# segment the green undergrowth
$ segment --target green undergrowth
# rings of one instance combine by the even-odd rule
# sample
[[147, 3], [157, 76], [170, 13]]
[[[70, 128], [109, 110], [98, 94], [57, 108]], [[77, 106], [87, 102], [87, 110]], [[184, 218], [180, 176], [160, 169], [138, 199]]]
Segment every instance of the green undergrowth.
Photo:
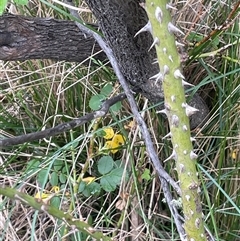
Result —
[[[76, 219], [84, 220], [95, 229], [119, 240], [128, 240], [132, 237], [142, 240], [180, 240], [166, 204], [162, 201], [163, 197], [161, 185], [149, 160], [143, 140], [126, 101], [111, 110], [104, 118], [90, 122], [69, 132], [50, 138], [0, 150], [0, 176], [2, 185], [13, 187], [33, 197], [43, 199], [46, 203], [72, 215]], [[217, 240], [236, 241], [240, 239], [239, 227], [240, 205], [239, 175], [240, 145], [240, 126], [239, 115], [240, 111], [239, 46], [239, 25], [235, 22], [225, 30], [218, 34], [213, 41], [204, 43], [200, 47], [196, 44], [207, 35], [216, 24], [221, 25], [236, 1], [225, 1], [224, 8], [216, 1], [206, 1], [202, 7], [202, 18], [197, 21], [188, 38], [191, 61], [187, 63], [184, 70], [189, 82], [195, 83], [194, 91], [199, 91], [211, 109], [209, 118], [202, 127], [192, 131], [192, 136], [196, 138], [194, 148], [199, 156], [198, 169], [202, 187], [201, 195], [205, 222], [208, 228]], [[0, 75], [0, 137], [9, 137], [48, 128], [86, 114], [99, 106], [99, 101], [117, 95], [121, 90], [111, 69], [101, 65], [90, 68], [73, 63], [34, 60], [21, 62], [1, 62]], [[50, 217], [46, 213], [38, 211], [11, 199], [1, 196], [0, 208], [1, 212], [1, 240], [93, 240], [90, 234], [72, 229], [63, 221]], [[136, 100], [148, 125], [157, 151], [161, 160], [166, 159], [172, 152], [168, 139], [161, 139], [169, 132], [166, 120], [156, 114], [154, 108], [142, 96], [137, 96]], [[60, 18], [64, 17], [38, 1], [32, 1], [35, 7], [20, 7], [24, 14], [43, 17], [50, 14]], [[177, 15], [176, 22], [185, 33], [189, 30], [196, 18], [188, 19], [186, 12], [196, 8], [195, 1], [190, 1]], [[115, 149], [105, 148], [108, 140], [103, 137], [107, 134], [106, 127], [113, 127], [114, 135], [121, 134], [125, 141]], [[175, 178], [174, 162], [164, 162], [164, 168]], [[94, 21], [88, 13], [83, 13], [86, 19]], [[205, 9], [210, 9], [211, 17], [203, 13]], [[79, 1], [78, 6], [87, 7]], [[212, 51], [217, 51], [216, 55], [212, 55]], [[227, 49], [221, 49], [228, 45]]]

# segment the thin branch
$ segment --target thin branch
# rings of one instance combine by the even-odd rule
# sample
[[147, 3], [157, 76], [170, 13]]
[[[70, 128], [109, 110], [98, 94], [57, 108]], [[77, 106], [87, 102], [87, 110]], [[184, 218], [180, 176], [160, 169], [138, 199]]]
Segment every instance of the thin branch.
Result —
[[120, 94], [112, 98], [107, 100], [103, 103], [101, 108], [97, 111], [92, 112], [86, 115], [73, 120], [69, 122], [63, 123], [55, 127], [44, 130], [43, 131], [35, 132], [11, 138], [4, 139], [0, 139], [0, 148], [3, 147], [11, 146], [21, 144], [28, 142], [35, 141], [40, 139], [52, 137], [75, 128], [84, 124], [100, 117], [104, 117], [108, 112], [110, 107], [116, 103], [125, 99], [126, 95], [123, 93]]
[[[170, 183], [175, 190], [176, 190], [179, 195], [181, 195], [181, 191], [178, 185], [163, 168], [154, 148], [149, 131], [145, 122], [141, 116], [138, 110], [137, 105], [130, 89], [124, 76], [123, 75], [111, 49], [107, 45], [103, 38], [96, 33], [87, 28], [80, 23], [76, 22], [76, 24], [80, 30], [91, 36], [97, 41], [99, 45], [106, 54], [124, 91], [127, 97], [133, 114], [139, 126], [143, 136], [149, 156], [156, 170], [161, 181], [164, 194], [170, 210], [174, 218], [176, 226], [180, 235], [180, 236], [184, 236], [185, 233], [183, 228], [181, 219], [177, 209], [172, 203], [173, 198], [169, 189], [168, 183]], [[70, 8], [70, 13], [75, 17], [79, 17], [77, 12], [71, 9]], [[72, 5], [71, 0], [67, 3]]]

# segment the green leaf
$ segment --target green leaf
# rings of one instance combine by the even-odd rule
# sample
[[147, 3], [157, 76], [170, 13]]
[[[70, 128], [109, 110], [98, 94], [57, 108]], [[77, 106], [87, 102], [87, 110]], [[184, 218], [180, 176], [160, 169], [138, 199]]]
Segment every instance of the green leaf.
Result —
[[116, 183], [114, 184], [119, 185], [121, 182], [124, 170], [124, 169], [120, 167], [120, 168], [113, 169], [108, 175], [111, 179], [113, 183]]
[[151, 179], [150, 172], [150, 170], [146, 168], [141, 176], [143, 180], [144, 179], [148, 181]]
[[45, 183], [47, 179], [49, 172], [47, 169], [43, 169], [38, 173], [37, 177], [37, 181], [41, 184], [41, 186], [45, 185]]
[[60, 198], [60, 197], [55, 196], [55, 197], [52, 198], [50, 202], [51, 206], [56, 207], [58, 210], [60, 206], [61, 201]]
[[63, 167], [63, 161], [60, 159], [56, 159], [54, 162], [54, 170], [57, 171], [61, 170]]
[[50, 184], [53, 186], [57, 186], [58, 184], [58, 176], [57, 172], [52, 172], [50, 178]]
[[26, 168], [26, 172], [29, 171], [33, 171], [33, 172], [39, 169], [40, 161], [36, 159], [34, 159], [29, 162], [28, 163]]
[[100, 184], [103, 189], [107, 192], [111, 192], [115, 190], [116, 188], [116, 184], [113, 182], [112, 181], [110, 176], [103, 176], [100, 180]]
[[86, 183], [86, 182], [81, 181], [81, 182], [78, 188], [78, 192], [81, 193], [83, 192], [87, 184]]
[[26, 5], [28, 2], [28, 0], [14, 0], [15, 3], [21, 5]]
[[66, 183], [67, 179], [66, 174], [62, 173], [60, 173], [59, 177], [59, 181], [62, 183]]
[[100, 159], [98, 162], [98, 169], [99, 173], [103, 175], [108, 173], [112, 170], [114, 163], [114, 162], [112, 158], [113, 157], [107, 156], [105, 156], [101, 158]]
[[104, 86], [101, 91], [100, 94], [105, 95], [103, 96], [108, 97], [111, 93], [113, 89], [113, 88], [111, 84], [108, 84]]
[[107, 98], [103, 95], [99, 94], [98, 95], [92, 96], [89, 102], [89, 106], [92, 110], [96, 110], [100, 109], [102, 102], [102, 101], [106, 99]]
[[96, 134], [96, 136], [100, 137], [104, 137], [106, 134], [106, 132], [102, 129], [103, 130], [98, 130]]
[[84, 193], [82, 194], [86, 197], [88, 197], [92, 195], [97, 195], [99, 194], [101, 190], [101, 186], [98, 183], [94, 182], [92, 183], [91, 183], [87, 185], [86, 186], [82, 193]]
[[114, 163], [114, 167], [117, 168], [123, 166], [122, 160], [116, 160]]
[[69, 165], [67, 165], [63, 167], [61, 172], [67, 174], [65, 173], [69, 173]]
[[105, 176], [103, 176], [100, 180], [100, 184], [105, 191], [110, 192], [115, 190], [118, 184], [119, 185], [121, 182], [124, 169], [122, 168], [115, 168], [117, 169], [113, 169], [110, 173]]
[[1, 0], [0, 3], [0, 15], [2, 15], [7, 5], [7, 0]]
[[120, 108], [121, 110], [122, 104], [120, 101], [118, 102], [112, 106], [110, 108], [111, 111], [115, 112], [119, 112]]

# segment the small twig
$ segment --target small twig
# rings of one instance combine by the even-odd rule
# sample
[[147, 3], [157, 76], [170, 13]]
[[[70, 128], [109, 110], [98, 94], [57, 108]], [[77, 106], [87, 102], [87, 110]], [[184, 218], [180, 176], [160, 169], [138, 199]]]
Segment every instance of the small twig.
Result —
[[103, 103], [101, 108], [97, 111], [95, 111], [84, 116], [77, 118], [76, 119], [69, 122], [63, 123], [55, 127], [51, 128], [41, 131], [27, 134], [18, 136], [12, 138], [0, 139], [0, 148], [3, 147], [11, 146], [26, 143], [24, 142], [29, 142], [51, 137], [57, 135], [75, 128], [93, 120], [104, 116], [108, 113], [110, 107], [116, 103], [126, 98], [126, 95], [123, 93], [120, 94], [112, 98], [107, 100]]
[[[168, 183], [170, 183], [175, 190], [176, 190], [179, 195], [181, 195], [181, 191], [178, 185], [163, 168], [154, 148], [149, 131], [145, 122], [141, 116], [138, 110], [137, 105], [127, 82], [120, 69], [119, 65], [114, 56], [112, 49], [109, 48], [106, 43], [101, 36], [87, 28], [80, 23], [76, 22], [76, 24], [80, 30], [93, 37], [97, 41], [99, 45], [106, 54], [122, 87], [127, 97], [133, 114], [138, 124], [143, 136], [149, 156], [156, 170], [161, 181], [163, 190], [166, 200], [169, 205], [169, 208], [174, 218], [176, 226], [180, 235], [184, 236], [185, 233], [182, 224], [178, 211], [175, 206], [171, 205], [172, 197], [171, 193], [169, 189]], [[79, 18], [78, 13], [70, 8], [70, 12], [74, 17]], [[67, 4], [72, 4], [69, 0]]]

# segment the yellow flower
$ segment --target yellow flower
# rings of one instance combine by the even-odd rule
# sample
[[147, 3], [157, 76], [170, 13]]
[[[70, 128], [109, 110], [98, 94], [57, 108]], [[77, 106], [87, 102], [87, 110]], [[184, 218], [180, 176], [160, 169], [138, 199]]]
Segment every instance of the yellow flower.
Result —
[[111, 152], [111, 153], [115, 154], [118, 150], [120, 146], [124, 144], [124, 137], [120, 134], [116, 134], [113, 138], [112, 140], [108, 141], [106, 141], [105, 146], [105, 148], [110, 150]]
[[112, 127], [107, 127], [102, 130], [106, 133], [105, 134], [103, 137], [108, 140], [112, 138], [114, 135], [114, 131]]
[[112, 152], [110, 153], [114, 153], [113, 154], [117, 152], [118, 151], [117, 147], [118, 149], [119, 145], [111, 140], [112, 141], [107, 141], [105, 144], [105, 148], [110, 150]]
[[113, 137], [112, 142], [113, 142], [117, 144], [119, 146], [123, 145], [125, 141], [124, 137], [122, 136], [124, 135], [118, 134], [117, 134]]

